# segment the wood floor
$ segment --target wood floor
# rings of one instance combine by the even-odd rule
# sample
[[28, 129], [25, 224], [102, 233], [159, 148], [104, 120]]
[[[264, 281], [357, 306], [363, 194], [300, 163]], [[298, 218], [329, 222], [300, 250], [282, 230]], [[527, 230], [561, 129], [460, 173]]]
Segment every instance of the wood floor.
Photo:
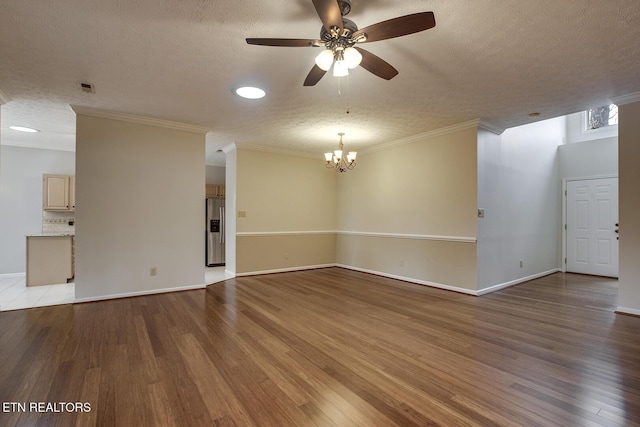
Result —
[[[235, 426], [424, 426], [432, 425], [523, 426], [640, 426], [640, 318], [614, 314], [618, 284], [614, 280], [559, 273], [478, 298], [337, 268], [317, 270], [239, 278], [192, 291], [83, 304], [49, 307], [0, 313], [0, 403], [23, 402], [28, 406], [25, 412], [0, 412], [0, 425]], [[91, 412], [29, 412], [29, 402], [87, 402]]]

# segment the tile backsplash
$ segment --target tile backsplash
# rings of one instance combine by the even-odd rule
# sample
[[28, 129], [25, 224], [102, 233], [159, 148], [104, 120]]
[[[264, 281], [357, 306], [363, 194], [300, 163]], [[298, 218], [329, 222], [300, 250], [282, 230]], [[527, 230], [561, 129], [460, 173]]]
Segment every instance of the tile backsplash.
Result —
[[66, 233], [75, 234], [75, 212], [59, 212], [43, 211], [42, 222], [42, 233]]

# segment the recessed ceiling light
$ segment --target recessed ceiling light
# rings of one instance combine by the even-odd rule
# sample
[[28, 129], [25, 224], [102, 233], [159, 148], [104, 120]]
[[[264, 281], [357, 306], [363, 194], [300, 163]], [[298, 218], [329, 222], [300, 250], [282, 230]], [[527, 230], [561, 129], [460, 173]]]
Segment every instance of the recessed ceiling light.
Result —
[[22, 132], [26, 132], [31, 133], [40, 132], [39, 130], [27, 127], [19, 126], [9, 126], [10, 129]]
[[251, 99], [258, 99], [262, 98], [266, 95], [265, 91], [259, 88], [246, 86], [247, 87], [241, 87], [236, 89], [236, 94], [244, 98]]

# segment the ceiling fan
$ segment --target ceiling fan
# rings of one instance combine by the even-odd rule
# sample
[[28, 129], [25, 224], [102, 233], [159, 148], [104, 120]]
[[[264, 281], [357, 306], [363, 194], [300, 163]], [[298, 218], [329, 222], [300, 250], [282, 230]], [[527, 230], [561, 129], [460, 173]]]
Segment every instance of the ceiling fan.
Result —
[[343, 17], [351, 11], [351, 0], [311, 0], [323, 24], [320, 33], [320, 39], [253, 38], [247, 38], [246, 43], [254, 45], [292, 47], [326, 47], [316, 58], [316, 65], [311, 69], [304, 82], [304, 86], [314, 86], [333, 65], [333, 76], [343, 76], [348, 74], [348, 69], [360, 65], [366, 70], [383, 79], [389, 80], [397, 75], [398, 71], [388, 63], [374, 54], [355, 45], [361, 43], [374, 42], [411, 34], [435, 27], [435, 18], [433, 12], [423, 12], [403, 16], [384, 21], [359, 29], [353, 21]]

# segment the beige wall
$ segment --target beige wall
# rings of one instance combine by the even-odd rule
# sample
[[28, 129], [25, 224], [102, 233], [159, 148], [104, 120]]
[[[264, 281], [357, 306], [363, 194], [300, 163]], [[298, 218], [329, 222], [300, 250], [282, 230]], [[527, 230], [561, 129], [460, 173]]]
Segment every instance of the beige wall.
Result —
[[476, 243], [445, 241], [438, 241], [422, 239], [351, 235], [339, 234], [337, 241], [337, 258], [339, 264], [354, 269], [373, 273], [457, 291], [471, 293], [475, 290], [476, 276]]
[[[78, 114], [76, 132], [76, 299], [87, 300], [199, 286], [204, 284], [204, 198], [205, 172], [205, 136], [199, 133]], [[157, 268], [157, 276], [150, 276], [151, 267]]]
[[[266, 270], [276, 271], [330, 264], [335, 262], [335, 251], [336, 207], [335, 202], [336, 180], [335, 173], [324, 168], [323, 160], [238, 148], [236, 154], [236, 272], [240, 274]], [[244, 212], [245, 216], [241, 217], [238, 212]]]
[[237, 150], [234, 145], [226, 151], [225, 186], [225, 237], [225, 269], [232, 274], [236, 274], [236, 215], [236, 184], [237, 178], [236, 174], [237, 162]]
[[619, 210], [620, 230], [619, 291], [618, 310], [640, 315], [640, 252], [640, 192], [638, 188], [640, 181], [640, 102], [637, 102], [619, 106]]
[[338, 177], [338, 229], [350, 231], [408, 233], [430, 235], [463, 236], [476, 236], [477, 186], [476, 182], [477, 166], [477, 125], [459, 131], [362, 155], [355, 169]]
[[392, 147], [360, 156], [358, 166], [352, 171], [338, 176], [338, 228], [339, 232], [337, 259], [338, 264], [367, 271], [465, 290], [476, 290], [477, 178], [477, 124], [436, 136], [428, 137], [406, 144]]
[[295, 270], [302, 268], [328, 266], [335, 265], [336, 235], [332, 232], [314, 234], [300, 233], [277, 235], [241, 235], [236, 237], [236, 249], [238, 256], [236, 266], [238, 274], [249, 272], [253, 273]]

